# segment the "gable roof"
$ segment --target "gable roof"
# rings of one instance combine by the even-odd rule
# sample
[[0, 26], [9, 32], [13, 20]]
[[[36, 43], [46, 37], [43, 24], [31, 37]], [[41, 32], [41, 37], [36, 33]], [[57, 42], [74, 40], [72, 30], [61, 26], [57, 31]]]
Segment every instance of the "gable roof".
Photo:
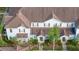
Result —
[[50, 9], [45, 9], [42, 7], [28, 7], [26, 8], [22, 8], [21, 11], [23, 15], [27, 17], [29, 21], [34, 22], [43, 22], [47, 20], [52, 18], [52, 13], [50, 13]]
[[51, 22], [57, 23], [61, 23], [62, 21], [58, 19], [53, 18], [51, 19], [50, 19], [44, 22], [45, 23], [50, 22], [53, 23]]
[[23, 24], [23, 21], [17, 16], [15, 16], [15, 18], [14, 16], [12, 20], [11, 18], [11, 22], [9, 19], [8, 23], [5, 24], [5, 27], [8, 28], [16, 28], [22, 25], [25, 25], [23, 26], [28, 27], [27, 24], [26, 26], [24, 22]]
[[[58, 18], [60, 20], [65, 22], [72, 22], [72, 21], [77, 21], [79, 15], [79, 8], [78, 7], [76, 8], [76, 7], [23, 7], [23, 8], [19, 8], [17, 7], [17, 8], [14, 8], [12, 9], [12, 13], [14, 12], [15, 13], [11, 19], [8, 19], [8, 21], [7, 22], [5, 21], [6, 24], [5, 27], [8, 27], [8, 28], [12, 27], [12, 28], [20, 26], [21, 24], [24, 24], [24, 26], [29, 27], [28, 24], [30, 24], [30, 22], [43, 22], [47, 20], [52, 19], [54, 17]], [[14, 11], [17, 10], [17, 12]], [[53, 15], [53, 12], [55, 15]], [[5, 18], [5, 19], [7, 19]], [[10, 12], [9, 12], [10, 13]], [[10, 15], [10, 14], [9, 14]], [[16, 15], [17, 14], [17, 15]], [[19, 16], [18, 15], [19, 15]], [[55, 16], [56, 15], [56, 16]], [[74, 19], [73, 19], [74, 18]]]
[[[75, 21], [76, 21], [75, 17], [76, 19], [79, 15], [79, 8], [77, 7], [78, 8], [74, 7], [27, 7], [25, 8], [21, 8], [21, 11], [23, 15], [27, 17], [29, 21], [36, 22], [42, 22], [52, 18], [53, 17], [53, 13], [52, 13], [53, 11], [55, 15], [62, 21], [68, 22]], [[74, 17], [74, 21], [73, 19]]]
[[8, 23], [9, 20], [12, 19], [13, 16], [5, 16], [4, 22], [6, 22], [3, 24]]

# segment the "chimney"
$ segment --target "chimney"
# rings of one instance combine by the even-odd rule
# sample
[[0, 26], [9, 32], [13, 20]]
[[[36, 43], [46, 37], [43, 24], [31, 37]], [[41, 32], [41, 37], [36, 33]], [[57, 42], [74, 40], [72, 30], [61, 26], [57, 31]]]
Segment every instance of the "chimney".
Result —
[[52, 15], [53, 19], [59, 19], [55, 14], [53, 10], [52, 12]]
[[69, 29], [65, 28], [64, 29], [64, 35], [67, 35], [68, 37], [69, 33]]
[[40, 29], [39, 34], [40, 35], [44, 35], [44, 33], [42, 29]]

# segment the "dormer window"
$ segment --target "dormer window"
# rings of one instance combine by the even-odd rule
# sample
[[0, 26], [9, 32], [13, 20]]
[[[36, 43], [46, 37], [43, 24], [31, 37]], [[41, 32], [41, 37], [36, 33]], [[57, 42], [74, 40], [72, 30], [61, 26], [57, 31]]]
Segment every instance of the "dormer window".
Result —
[[53, 26], [57, 27], [57, 23]]
[[71, 24], [71, 27], [73, 27], [73, 24]]
[[61, 22], [60, 24], [60, 28], [62, 26]]
[[50, 27], [50, 23], [48, 23], [48, 27]]
[[45, 24], [44, 22], [44, 26], [45, 28]]
[[37, 25], [38, 27], [38, 22]]
[[68, 23], [67, 26], [68, 28]]
[[20, 28], [19, 31], [20, 33]]
[[12, 29], [10, 29], [11, 34], [12, 33]]
[[25, 28], [24, 31], [25, 33]]
[[32, 23], [33, 28], [34, 27], [34, 23]]

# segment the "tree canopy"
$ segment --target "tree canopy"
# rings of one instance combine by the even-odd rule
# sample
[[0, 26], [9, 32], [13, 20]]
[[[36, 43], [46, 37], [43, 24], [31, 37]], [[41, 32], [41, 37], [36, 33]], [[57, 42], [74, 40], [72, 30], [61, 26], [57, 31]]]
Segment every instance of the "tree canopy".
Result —
[[48, 38], [51, 40], [55, 39], [59, 39], [60, 33], [60, 29], [57, 27], [52, 27], [54, 28], [50, 28], [48, 32]]

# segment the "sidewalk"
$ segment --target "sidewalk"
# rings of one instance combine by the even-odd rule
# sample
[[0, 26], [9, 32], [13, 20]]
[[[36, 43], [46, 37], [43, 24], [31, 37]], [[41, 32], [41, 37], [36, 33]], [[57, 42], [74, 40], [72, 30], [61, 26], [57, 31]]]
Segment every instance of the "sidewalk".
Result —
[[15, 51], [17, 50], [13, 47], [0, 47], [0, 51]]

